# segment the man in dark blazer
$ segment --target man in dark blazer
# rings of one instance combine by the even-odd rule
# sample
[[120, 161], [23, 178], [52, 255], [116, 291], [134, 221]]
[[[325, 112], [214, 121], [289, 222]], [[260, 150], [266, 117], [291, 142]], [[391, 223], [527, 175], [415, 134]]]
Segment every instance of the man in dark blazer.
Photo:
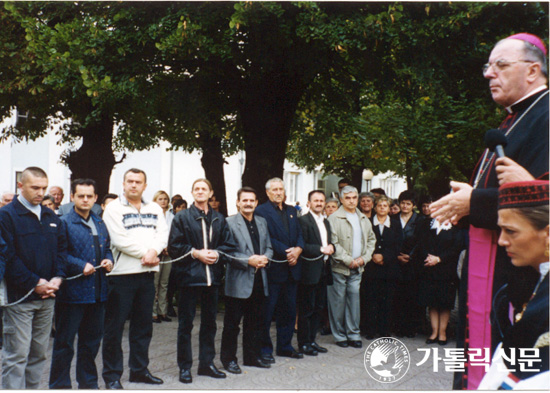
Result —
[[262, 360], [273, 364], [275, 360], [272, 355], [273, 347], [269, 331], [276, 305], [278, 311], [276, 315], [277, 335], [277, 355], [298, 359], [303, 358], [303, 354], [295, 350], [291, 344], [296, 316], [296, 299], [297, 283], [300, 279], [300, 269], [301, 265], [299, 258], [304, 246], [301, 228], [298, 219], [298, 214], [295, 208], [284, 203], [285, 197], [284, 181], [279, 178], [272, 178], [266, 182], [266, 191], [269, 201], [259, 206], [256, 210], [256, 215], [263, 217], [267, 222], [274, 254], [273, 259], [277, 262], [272, 262], [267, 272], [269, 293], [265, 317], [265, 328], [263, 333]]
[[242, 372], [237, 362], [237, 343], [240, 322], [243, 317], [243, 365], [264, 368], [270, 368], [270, 363], [264, 362], [261, 358], [261, 334], [263, 326], [265, 302], [268, 295], [268, 287], [267, 276], [265, 268], [273, 254], [266, 221], [261, 217], [255, 217], [254, 211], [258, 203], [256, 191], [249, 187], [243, 187], [237, 193], [237, 205], [239, 213], [226, 219], [229, 227], [238, 246], [238, 250], [229, 261], [226, 268], [225, 287], [225, 310], [220, 357], [225, 369], [232, 373], [238, 374]]
[[330, 266], [330, 259], [335, 250], [331, 240], [331, 231], [329, 222], [323, 215], [325, 204], [325, 194], [319, 190], [309, 192], [308, 199], [309, 213], [299, 218], [304, 240], [304, 250], [301, 256], [302, 268], [300, 281], [298, 285], [298, 336], [299, 350], [306, 355], [315, 356], [319, 353], [327, 353], [327, 349], [318, 345], [315, 340], [322, 316], [323, 310], [326, 304], [326, 286], [332, 284], [332, 274]]

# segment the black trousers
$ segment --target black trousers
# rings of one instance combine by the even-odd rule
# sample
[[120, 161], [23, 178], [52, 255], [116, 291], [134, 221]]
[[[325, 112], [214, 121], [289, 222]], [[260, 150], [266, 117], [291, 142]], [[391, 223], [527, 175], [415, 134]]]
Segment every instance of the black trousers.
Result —
[[298, 330], [297, 337], [299, 346], [313, 343], [319, 330], [321, 321], [323, 316], [323, 312], [326, 302], [326, 284], [323, 277], [319, 283], [310, 285], [299, 283], [297, 293], [298, 321]]
[[418, 305], [418, 280], [411, 280], [407, 281], [398, 282], [395, 294], [393, 315], [398, 316], [399, 317], [394, 318], [394, 328], [396, 333], [403, 335], [415, 334], [422, 325], [422, 320], [425, 314], [425, 308]]
[[236, 355], [240, 321], [243, 320], [243, 359], [245, 363], [251, 363], [261, 356], [261, 342], [266, 298], [261, 280], [261, 274], [256, 274], [253, 291], [250, 297], [246, 299], [235, 298], [226, 296], [225, 301], [225, 309], [220, 358], [223, 364], [238, 360]]
[[389, 336], [391, 324], [393, 316], [393, 300], [397, 284], [397, 280], [373, 279], [368, 279], [366, 283], [366, 306], [367, 313], [366, 326], [367, 334], [374, 335], [377, 333], [382, 336]]
[[105, 313], [105, 332], [103, 344], [103, 378], [106, 383], [120, 380], [123, 370], [122, 336], [126, 319], [130, 314], [129, 337], [130, 346], [129, 365], [131, 371], [137, 373], [145, 372], [149, 363], [148, 351], [152, 335], [152, 311], [155, 294], [154, 281], [154, 272], [137, 274], [109, 276], [109, 293]]
[[193, 327], [193, 322], [196, 312], [196, 305], [200, 299], [201, 315], [199, 338], [199, 368], [208, 366], [212, 363], [215, 356], [215, 337], [217, 328], [216, 323], [216, 318], [218, 303], [218, 286], [195, 286], [193, 287], [181, 287], [178, 302], [178, 319], [177, 360], [180, 370], [191, 368], [193, 357], [192, 353], [191, 334]]

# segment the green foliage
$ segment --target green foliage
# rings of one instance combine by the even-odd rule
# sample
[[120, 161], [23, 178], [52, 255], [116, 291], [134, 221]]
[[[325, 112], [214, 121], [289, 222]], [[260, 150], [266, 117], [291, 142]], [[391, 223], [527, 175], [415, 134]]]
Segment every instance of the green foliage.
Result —
[[484, 132], [498, 124], [502, 113], [491, 100], [487, 81], [482, 78], [481, 68], [494, 44], [500, 39], [519, 31], [531, 31], [543, 37], [548, 35], [548, 7], [544, 3], [386, 3], [384, 9], [357, 4], [362, 20], [363, 40], [359, 35], [348, 32], [345, 46], [352, 85], [333, 79], [316, 78], [301, 102], [293, 128], [289, 157], [299, 165], [312, 169], [320, 167], [326, 172], [348, 177], [356, 169], [369, 168], [377, 173], [389, 170], [407, 178], [409, 185], [424, 188], [449, 178], [466, 181], [481, 150]]
[[289, 138], [286, 156], [299, 165], [311, 169], [320, 167], [326, 172], [349, 176], [353, 171], [367, 167], [376, 172], [393, 171], [407, 178], [410, 186], [424, 187], [450, 177], [465, 181], [480, 150], [484, 131], [496, 125], [501, 114], [492, 101], [480, 70], [496, 40], [524, 30], [548, 37], [548, 7], [547, 3], [429, 2], [351, 2], [6, 2], [0, 12], [0, 118], [6, 118], [13, 106], [31, 114], [24, 128], [3, 130], [2, 136], [33, 139], [43, 135], [50, 120], [63, 121], [62, 141], [74, 144], [91, 125], [107, 120], [120, 125], [112, 146], [120, 150], [147, 149], [164, 139], [189, 151], [200, 148], [220, 139], [225, 156], [239, 149], [264, 149], [255, 162], [247, 160], [247, 168], [269, 169], [273, 160], [280, 159]]

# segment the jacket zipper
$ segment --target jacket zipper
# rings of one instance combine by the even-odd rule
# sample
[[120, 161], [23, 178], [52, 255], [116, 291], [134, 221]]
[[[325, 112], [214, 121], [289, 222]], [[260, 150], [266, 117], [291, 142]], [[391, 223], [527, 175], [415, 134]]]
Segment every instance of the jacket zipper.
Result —
[[[203, 236], [203, 245], [204, 249], [208, 249], [208, 243], [210, 239], [211, 241], [212, 231], [212, 224], [210, 227], [210, 238], [207, 237], [207, 232], [205, 220], [202, 216], [201, 219], [202, 228]], [[209, 265], [205, 264], [207, 286], [211, 286], [212, 283], [211, 278], [211, 274], [210, 270]]]

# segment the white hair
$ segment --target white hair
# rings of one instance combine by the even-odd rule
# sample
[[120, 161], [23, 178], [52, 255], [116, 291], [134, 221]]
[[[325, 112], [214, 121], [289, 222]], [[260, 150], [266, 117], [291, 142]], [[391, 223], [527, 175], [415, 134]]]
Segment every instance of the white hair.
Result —
[[272, 178], [267, 181], [265, 186], [266, 190], [270, 190], [272, 182], [279, 182], [283, 184], [283, 188], [284, 186], [284, 182], [281, 178], [275, 177], [273, 178]]
[[354, 186], [348, 185], [343, 188], [340, 193], [343, 197], [345, 194], [352, 193], [352, 192], [358, 194], [358, 190]]

